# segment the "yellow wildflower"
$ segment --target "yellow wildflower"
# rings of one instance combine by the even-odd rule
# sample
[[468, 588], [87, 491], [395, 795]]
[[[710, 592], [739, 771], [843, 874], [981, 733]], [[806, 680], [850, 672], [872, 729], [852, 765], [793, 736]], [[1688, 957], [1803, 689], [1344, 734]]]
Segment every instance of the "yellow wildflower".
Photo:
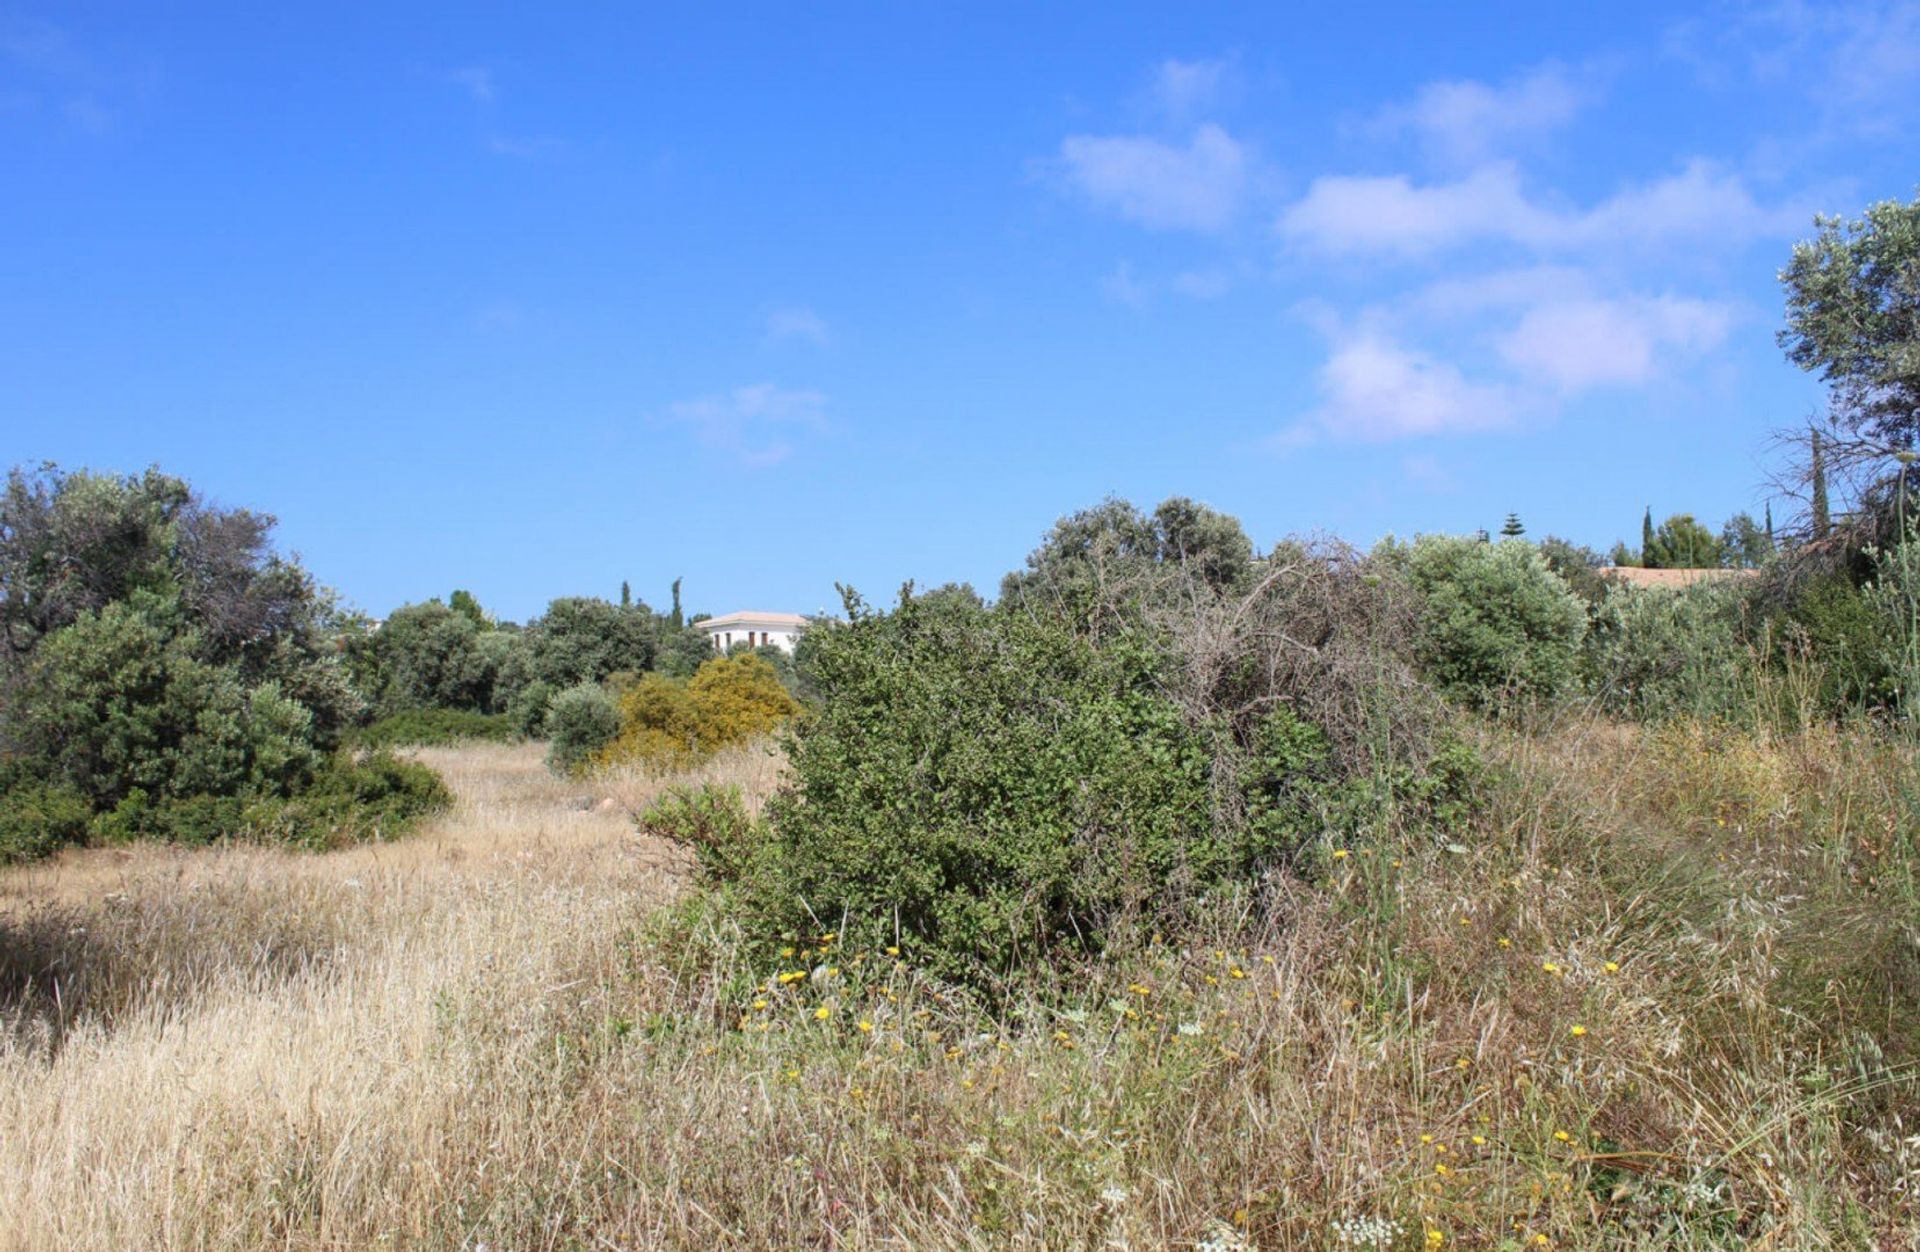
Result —
[[1554, 1139], [1563, 1143], [1571, 1142], [1571, 1137], [1568, 1132], [1560, 1130], [1554, 1132]]
[[863, 1033], [871, 1033], [874, 1029], [873, 1023], [869, 1020], [862, 1019], [858, 1023], [858, 1029]]
[[1347, 858], [1349, 854], [1348, 850], [1344, 849], [1335, 849], [1332, 854], [1333, 859], [1339, 860]]
[[1553, 975], [1557, 975], [1561, 972], [1560, 967], [1555, 963], [1550, 961], [1543, 963], [1541, 967], [1543, 971]]
[[827, 1020], [831, 1015], [831, 1010], [828, 1006], [822, 1005], [814, 1011], [813, 1016], [816, 1020]]
[[1576, 1024], [1570, 1028], [1570, 1034], [1576, 1038], [1584, 1037], [1588, 1033], [1587, 1028], [1583, 1025]]
[[1610, 974], [1618, 972], [1620, 968], [1619, 963], [1612, 961], [1607, 961], [1604, 966], [1604, 971]]

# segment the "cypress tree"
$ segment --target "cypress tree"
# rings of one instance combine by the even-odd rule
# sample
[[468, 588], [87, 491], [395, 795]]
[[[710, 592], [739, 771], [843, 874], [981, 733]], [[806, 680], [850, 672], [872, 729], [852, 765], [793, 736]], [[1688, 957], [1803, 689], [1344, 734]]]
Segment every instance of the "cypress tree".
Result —
[[631, 598], [630, 585], [628, 581], [623, 580], [621, 588], [621, 595], [620, 604], [621, 608], [626, 609], [631, 608], [632, 602]]
[[1655, 532], [1651, 517], [1650, 505], [1648, 506], [1643, 517], [1641, 560], [1642, 565], [1647, 568], [1658, 568], [1660, 564], [1655, 551]]
[[672, 603], [670, 617], [672, 627], [677, 631], [684, 626], [681, 597], [682, 578], [676, 577], [671, 585], [671, 599]]
[[1765, 505], [1765, 535], [1767, 551], [1771, 554], [1776, 551], [1776, 545], [1770, 500]]
[[1825, 538], [1830, 532], [1831, 526], [1825, 468], [1820, 434], [1817, 429], [1810, 431], [1810, 466], [1811, 488], [1810, 517], [1812, 537], [1817, 540]]

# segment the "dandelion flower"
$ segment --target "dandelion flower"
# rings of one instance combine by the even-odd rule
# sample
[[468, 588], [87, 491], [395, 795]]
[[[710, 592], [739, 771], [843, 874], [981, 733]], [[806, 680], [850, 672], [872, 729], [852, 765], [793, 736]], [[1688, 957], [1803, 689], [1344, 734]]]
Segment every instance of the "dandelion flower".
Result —
[[823, 1005], [814, 1010], [813, 1017], [817, 1020], [827, 1020], [831, 1015], [831, 1009], [827, 1006]]

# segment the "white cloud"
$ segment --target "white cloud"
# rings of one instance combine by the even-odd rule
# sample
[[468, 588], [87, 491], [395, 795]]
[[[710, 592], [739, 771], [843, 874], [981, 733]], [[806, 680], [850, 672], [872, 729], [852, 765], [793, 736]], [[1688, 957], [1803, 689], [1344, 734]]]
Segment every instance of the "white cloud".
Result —
[[799, 306], [775, 310], [767, 316], [766, 335], [771, 341], [800, 340], [824, 347], [830, 341], [830, 333], [826, 322], [809, 307]]
[[1224, 295], [1231, 289], [1232, 280], [1228, 273], [1219, 269], [1182, 271], [1171, 281], [1174, 289], [1184, 295], [1197, 300], [1212, 300]]
[[1549, 63], [1497, 86], [1473, 80], [1436, 81], [1423, 86], [1410, 102], [1388, 106], [1376, 115], [1368, 129], [1381, 134], [1413, 133], [1434, 156], [1454, 163], [1479, 163], [1519, 142], [1541, 136], [1567, 123], [1595, 93], [1558, 63]]
[[1176, 122], [1183, 122], [1214, 106], [1223, 94], [1230, 78], [1231, 62], [1223, 59], [1185, 61], [1169, 58], [1160, 64], [1155, 71], [1151, 91], [1153, 102], [1158, 111]]
[[703, 444], [729, 454], [750, 466], [773, 465], [788, 458], [795, 449], [790, 434], [818, 433], [826, 428], [826, 397], [818, 391], [788, 389], [769, 383], [761, 383], [670, 405], [666, 411], [667, 419], [693, 426]]
[[477, 104], [491, 104], [498, 96], [492, 73], [485, 67], [476, 65], [457, 68], [448, 72], [445, 76], [448, 82], [465, 90]]
[[1507, 162], [1484, 165], [1456, 181], [1417, 185], [1403, 175], [1378, 177], [1330, 176], [1315, 179], [1302, 199], [1286, 209], [1278, 222], [1281, 235], [1298, 245], [1329, 253], [1368, 253], [1420, 256], [1476, 242], [1501, 241], [1541, 252], [1630, 245], [1644, 247], [1685, 241], [1732, 244], [1767, 235], [1792, 233], [1806, 216], [1798, 207], [1760, 206], [1739, 177], [1707, 161], [1693, 160], [1676, 175], [1629, 187], [1586, 211], [1545, 205], [1527, 196], [1516, 168]]
[[1326, 253], [1393, 253], [1415, 256], [1490, 236], [1540, 241], [1553, 232], [1552, 215], [1532, 205], [1521, 190], [1518, 172], [1508, 164], [1486, 166], [1452, 183], [1416, 186], [1405, 176], [1325, 176], [1314, 180], [1304, 197], [1283, 212], [1279, 224], [1280, 233], [1291, 241]]
[[1062, 142], [1056, 169], [1062, 180], [1100, 207], [1151, 228], [1211, 232], [1225, 229], [1240, 212], [1248, 189], [1250, 160], [1246, 147], [1211, 122], [1197, 128], [1188, 144], [1180, 146], [1147, 136], [1070, 136]]
[[1376, 327], [1343, 336], [1317, 374], [1322, 403], [1303, 430], [1297, 428], [1291, 440], [1315, 431], [1337, 439], [1382, 442], [1401, 438], [1489, 430], [1510, 424], [1515, 416], [1515, 401], [1502, 384], [1471, 381], [1453, 364], [1396, 343]]
[[1622, 300], [1584, 299], [1544, 303], [1528, 309], [1513, 328], [1500, 337], [1497, 348], [1503, 360], [1522, 373], [1570, 391], [1605, 385], [1628, 385], [1649, 383], [1661, 372], [1664, 356], [1705, 352], [1723, 343], [1733, 315], [1727, 306], [1697, 299], [1664, 296]]

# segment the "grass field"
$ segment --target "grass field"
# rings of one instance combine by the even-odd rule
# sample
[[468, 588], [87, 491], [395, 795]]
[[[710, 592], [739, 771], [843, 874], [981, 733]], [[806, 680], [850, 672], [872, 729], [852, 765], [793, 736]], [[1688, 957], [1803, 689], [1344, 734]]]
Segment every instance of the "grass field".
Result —
[[[1884, 741], [1815, 729], [1783, 740], [1689, 727], [1647, 733], [1576, 720], [1486, 741], [1499, 781], [1486, 817], [1448, 843], [1397, 837], [1315, 852], [1314, 880], [1282, 883], [1258, 915], [1223, 901], [1213, 933], [1129, 951], [1063, 974], [1080, 992], [987, 1015], [918, 977], [911, 952], [844, 952], [824, 934], [771, 969], [747, 965], [739, 936], [691, 889], [682, 855], [637, 833], [629, 814], [666, 783], [638, 776], [569, 783], [546, 775], [537, 745], [422, 749], [458, 794], [458, 806], [413, 840], [317, 856], [256, 847], [91, 849], [0, 873], [0, 1247], [53, 1248], [1135, 1247], [1912, 1247], [1920, 1236], [1919, 926], [1914, 761]], [[701, 773], [763, 798], [777, 782], [778, 758], [756, 748], [719, 759]]]

